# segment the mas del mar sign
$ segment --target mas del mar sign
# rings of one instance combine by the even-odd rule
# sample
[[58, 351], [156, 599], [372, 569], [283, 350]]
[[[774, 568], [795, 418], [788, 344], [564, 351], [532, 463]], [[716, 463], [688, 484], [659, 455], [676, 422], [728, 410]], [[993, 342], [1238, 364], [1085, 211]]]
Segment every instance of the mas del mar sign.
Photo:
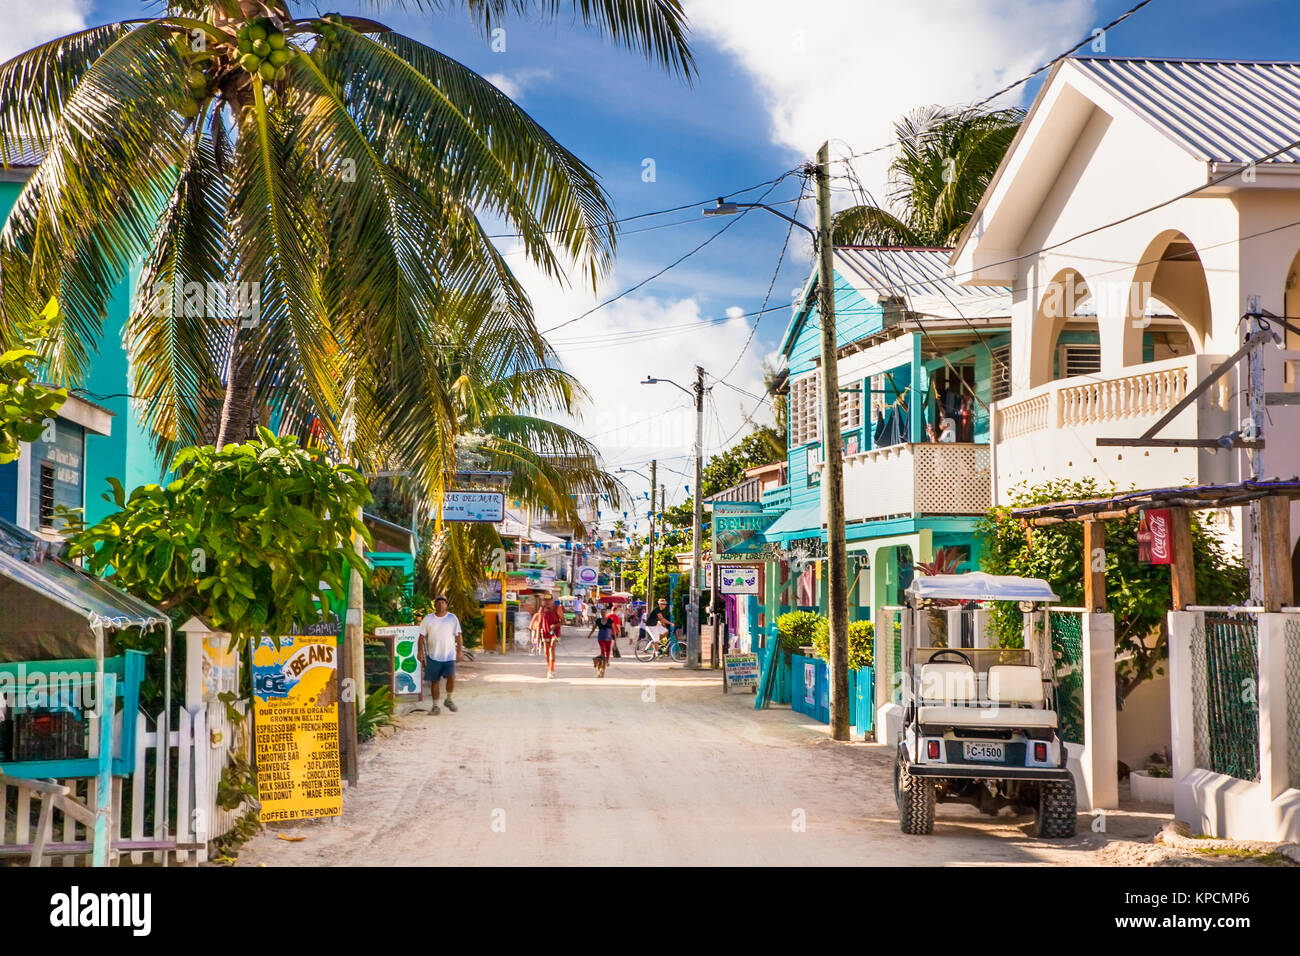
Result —
[[451, 522], [486, 522], [497, 523], [504, 520], [504, 494], [499, 492], [484, 492], [452, 491], [445, 495], [442, 509], [441, 520]]

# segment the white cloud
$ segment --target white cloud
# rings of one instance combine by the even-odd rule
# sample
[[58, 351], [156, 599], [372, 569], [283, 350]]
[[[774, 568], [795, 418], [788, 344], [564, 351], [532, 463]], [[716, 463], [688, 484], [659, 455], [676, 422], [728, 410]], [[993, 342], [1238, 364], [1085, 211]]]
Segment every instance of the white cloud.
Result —
[[[999, 0], [912, 0], [886, 3], [857, 0], [804, 0], [794, 17], [786, 0], [688, 0], [687, 9], [696, 38], [710, 40], [736, 59], [755, 80], [769, 113], [772, 141], [809, 160], [822, 142], [830, 138], [832, 157], [890, 142], [893, 121], [915, 108], [931, 104], [954, 105], [973, 102], [1019, 78], [1085, 36], [1094, 24], [1094, 0], [1029, 0], [1014, 4]], [[858, 175], [882, 204], [889, 151], [859, 160]], [[838, 194], [837, 206], [851, 203], [851, 195]], [[1008, 103], [1021, 103], [1019, 92]]]
[[[661, 459], [661, 483], [667, 486], [669, 502], [683, 500], [690, 479], [669, 469], [691, 475], [695, 415], [691, 397], [669, 384], [640, 384], [648, 376], [671, 380], [691, 389], [698, 361], [712, 377], [726, 375], [744, 345], [753, 321], [734, 305], [721, 313], [704, 313], [696, 298], [663, 298], [645, 295], [627, 297], [548, 335], [567, 370], [574, 374], [592, 396], [579, 421], [565, 422], [596, 443], [610, 466], [624, 465], [645, 471], [650, 458]], [[589, 289], [567, 288], [547, 279], [519, 256], [510, 256], [510, 264], [532, 299], [539, 328], [546, 329], [579, 315], [619, 290], [616, 278], [592, 295]], [[715, 385], [705, 413], [705, 455], [718, 452], [720, 443], [744, 427], [747, 413], [764, 424], [772, 419], [766, 405], [724, 386]], [[727, 382], [754, 395], [762, 395], [762, 351], [754, 341]], [[639, 494], [647, 482], [635, 475], [624, 475], [630, 489]], [[767, 314], [764, 324], [784, 322], [783, 312]]]
[[0, 32], [0, 62], [4, 62], [33, 47], [62, 35], [83, 29], [86, 25], [86, 18], [92, 0], [6, 0], [4, 6], [5, 26]]
[[512, 100], [519, 102], [523, 100], [526, 90], [537, 83], [550, 80], [552, 75], [549, 69], [527, 68], [508, 73], [496, 72], [484, 75], [486, 79]]

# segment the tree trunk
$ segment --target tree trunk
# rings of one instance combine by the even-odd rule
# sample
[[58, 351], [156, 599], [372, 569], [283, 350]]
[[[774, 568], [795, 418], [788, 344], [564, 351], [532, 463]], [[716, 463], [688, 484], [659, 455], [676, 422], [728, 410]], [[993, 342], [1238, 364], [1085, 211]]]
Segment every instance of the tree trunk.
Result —
[[252, 359], [248, 345], [236, 328], [233, 340], [227, 374], [227, 381], [219, 423], [216, 447], [218, 451], [228, 444], [242, 443], [252, 437], [251, 426], [253, 391], [252, 384]]

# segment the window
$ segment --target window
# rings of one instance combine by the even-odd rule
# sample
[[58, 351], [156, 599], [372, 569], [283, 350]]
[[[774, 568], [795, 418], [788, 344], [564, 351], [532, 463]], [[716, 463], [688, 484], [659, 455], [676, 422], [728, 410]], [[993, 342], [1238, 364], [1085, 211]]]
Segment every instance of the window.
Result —
[[995, 402], [1009, 397], [1012, 389], [1011, 348], [1009, 344], [998, 347], [992, 350], [991, 387], [991, 400]]
[[839, 398], [840, 412], [840, 424], [842, 432], [859, 429], [861, 422], [861, 382], [854, 391], [844, 391], [842, 385]]
[[795, 447], [819, 440], [819, 423], [818, 406], [820, 394], [820, 372], [815, 372], [793, 380], [791, 384], [789, 407], [790, 433], [790, 446]]
[[46, 464], [40, 464], [40, 473], [39, 503], [38, 514], [38, 529], [53, 529], [55, 501], [55, 470], [53, 466]]
[[1058, 359], [1059, 365], [1059, 378], [1067, 378], [1079, 375], [1087, 375], [1099, 373], [1101, 369], [1101, 348], [1099, 344], [1077, 344], [1060, 346]]

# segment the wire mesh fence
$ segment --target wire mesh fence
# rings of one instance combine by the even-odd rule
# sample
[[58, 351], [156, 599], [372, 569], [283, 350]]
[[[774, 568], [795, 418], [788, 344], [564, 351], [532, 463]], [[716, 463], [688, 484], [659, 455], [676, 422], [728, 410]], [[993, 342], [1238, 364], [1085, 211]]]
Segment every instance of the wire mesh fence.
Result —
[[1285, 661], [1286, 703], [1288, 726], [1287, 742], [1289, 785], [1293, 788], [1300, 789], [1300, 620], [1290, 616], [1287, 621], [1285, 631]]
[[1206, 612], [1192, 635], [1194, 753], [1197, 766], [1244, 780], [1257, 780], [1259, 775], [1258, 665], [1258, 625], [1256, 616]]
[[898, 677], [902, 669], [902, 647], [901, 632], [903, 608], [895, 606], [885, 606], [880, 609], [879, 620], [874, 637], [876, 651], [875, 656], [876, 665], [884, 670], [879, 679], [882, 692], [887, 695], [884, 699], [896, 703], [901, 701], [901, 685]]
[[1057, 710], [1059, 731], [1063, 740], [1081, 745], [1085, 743], [1082, 628], [1082, 613], [1052, 610], [1049, 617], [1052, 653], [1058, 685]]

